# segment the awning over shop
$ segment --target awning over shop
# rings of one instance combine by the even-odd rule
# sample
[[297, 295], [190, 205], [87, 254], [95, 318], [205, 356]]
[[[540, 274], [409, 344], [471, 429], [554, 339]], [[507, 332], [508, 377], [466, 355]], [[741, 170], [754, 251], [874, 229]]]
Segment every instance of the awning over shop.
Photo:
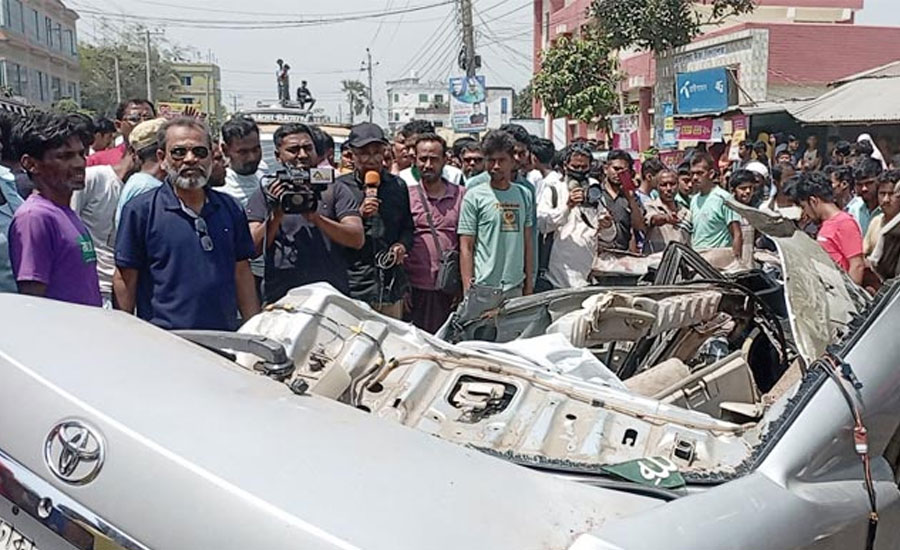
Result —
[[836, 88], [801, 106], [789, 107], [790, 113], [800, 122], [809, 125], [853, 125], [876, 124], [900, 124], [900, 103], [896, 102], [900, 94], [900, 60], [883, 67], [845, 79], [837, 84]]

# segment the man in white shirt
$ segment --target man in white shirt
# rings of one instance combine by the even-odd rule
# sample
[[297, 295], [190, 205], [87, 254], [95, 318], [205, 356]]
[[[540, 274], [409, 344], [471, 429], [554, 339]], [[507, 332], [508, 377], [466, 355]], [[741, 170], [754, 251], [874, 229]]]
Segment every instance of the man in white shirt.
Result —
[[116, 229], [115, 216], [121, 192], [125, 181], [140, 168], [140, 163], [132, 147], [128, 145], [125, 153], [117, 164], [91, 166], [86, 168], [84, 189], [74, 191], [71, 200], [71, 208], [81, 219], [90, 234], [97, 257], [97, 268], [103, 307], [112, 310], [112, 281], [115, 270], [114, 255], [115, 251]]
[[552, 141], [544, 138], [537, 138], [533, 138], [530, 146], [533, 166], [533, 169], [526, 174], [526, 179], [535, 188], [536, 196], [540, 197], [545, 179], [553, 175], [558, 179], [561, 175], [550, 167], [557, 152], [556, 151]]
[[262, 159], [262, 153], [259, 130], [257, 125], [253, 119], [245, 116], [235, 116], [222, 126], [222, 137], [223, 141], [222, 152], [228, 160], [225, 183], [219, 190], [234, 197], [245, 210], [251, 197], [260, 187], [260, 179], [262, 175], [259, 171], [259, 166]]
[[[404, 158], [409, 159], [415, 158], [414, 144], [416, 135], [434, 134], [435, 130], [434, 125], [430, 122], [423, 120], [413, 120], [403, 126], [403, 128], [397, 134], [403, 137], [406, 149]], [[442, 179], [457, 185], [463, 184], [463, 175], [462, 170], [446, 162], [442, 171]], [[403, 168], [397, 173], [398, 177], [406, 183], [407, 187], [413, 187], [419, 185], [419, 179], [416, 175], [415, 165], [408, 165], [408, 167]]]
[[[222, 153], [228, 160], [224, 186], [217, 189], [236, 199], [242, 208], [246, 211], [251, 198], [261, 187], [261, 180], [264, 174], [259, 168], [262, 158], [259, 128], [253, 119], [243, 115], [234, 117], [222, 126]], [[264, 259], [262, 255], [251, 260], [250, 265], [255, 281], [257, 290], [261, 298], [261, 283], [264, 276], [265, 266]]]
[[588, 177], [592, 156], [590, 149], [580, 144], [574, 144], [567, 150], [564, 168], [565, 175], [561, 178], [546, 178], [537, 206], [538, 225], [541, 231], [552, 235], [552, 246], [546, 246], [549, 250], [546, 275], [546, 281], [554, 288], [575, 288], [587, 286], [596, 250], [600, 241], [609, 242], [614, 241], [617, 231], [610, 214], [600, 201], [600, 183]]

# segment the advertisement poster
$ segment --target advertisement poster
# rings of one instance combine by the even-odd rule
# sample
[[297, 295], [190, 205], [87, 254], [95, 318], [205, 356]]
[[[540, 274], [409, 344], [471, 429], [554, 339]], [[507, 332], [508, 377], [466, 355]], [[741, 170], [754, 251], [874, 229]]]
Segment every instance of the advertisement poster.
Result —
[[610, 123], [611, 131], [613, 135], [612, 144], [613, 149], [620, 149], [626, 151], [637, 152], [639, 149], [638, 137], [639, 123], [639, 116], [636, 114], [629, 114], [625, 115], [614, 115], [610, 117]]
[[159, 102], [157, 104], [158, 112], [160, 117], [170, 119], [179, 117], [185, 115], [186, 111], [191, 116], [198, 116], [204, 120], [206, 116], [206, 113], [202, 112], [198, 105], [172, 102]]
[[660, 149], [672, 149], [677, 147], [677, 134], [674, 115], [674, 105], [670, 102], [665, 102], [661, 104], [663, 116], [663, 120], [662, 133], [659, 142]]
[[484, 131], [487, 126], [486, 86], [484, 76], [476, 76], [471, 78], [465, 77], [452, 77], [449, 81], [451, 120], [454, 131], [462, 133], [474, 133]]

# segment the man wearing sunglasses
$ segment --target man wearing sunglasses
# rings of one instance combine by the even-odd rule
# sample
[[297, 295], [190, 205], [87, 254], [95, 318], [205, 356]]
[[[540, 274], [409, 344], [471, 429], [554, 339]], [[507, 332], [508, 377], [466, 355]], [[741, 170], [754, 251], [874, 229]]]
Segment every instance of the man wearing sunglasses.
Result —
[[117, 107], [114, 124], [123, 139], [119, 145], [94, 153], [87, 158], [87, 166], [112, 165], [118, 164], [126, 152], [126, 144], [132, 130], [139, 124], [144, 121], [150, 120], [156, 117], [156, 112], [152, 103], [145, 99], [130, 99], [123, 102]]
[[131, 312], [137, 309], [138, 316], [162, 328], [175, 329], [235, 330], [238, 325], [238, 311], [242, 319], [247, 319], [259, 311], [259, 306], [249, 262], [254, 255], [254, 248], [243, 209], [232, 197], [209, 188], [213, 157], [213, 146], [207, 125], [196, 119], [184, 117], [167, 121], [159, 130], [157, 155], [167, 175], [164, 185], [136, 197], [126, 204], [118, 230], [114, 290], [119, 308]]

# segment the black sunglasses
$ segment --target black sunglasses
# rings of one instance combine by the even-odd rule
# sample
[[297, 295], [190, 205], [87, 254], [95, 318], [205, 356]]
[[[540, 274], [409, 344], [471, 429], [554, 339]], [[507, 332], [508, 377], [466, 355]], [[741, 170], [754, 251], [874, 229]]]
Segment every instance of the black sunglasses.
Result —
[[189, 150], [197, 159], [204, 159], [208, 157], [210, 153], [209, 147], [203, 146], [197, 146], [192, 148], [180, 147], [175, 147], [169, 150], [169, 155], [176, 160], [183, 160], [187, 155]]
[[128, 122], [135, 123], [145, 121], [152, 120], [153, 116], [150, 114], [143, 114], [139, 115], [132, 115], [124, 117], [123, 120]]
[[195, 229], [199, 237], [202, 248], [205, 252], [211, 252], [214, 247], [212, 238], [209, 234], [207, 226], [204, 219], [198, 217], [194, 219], [194, 223]]

